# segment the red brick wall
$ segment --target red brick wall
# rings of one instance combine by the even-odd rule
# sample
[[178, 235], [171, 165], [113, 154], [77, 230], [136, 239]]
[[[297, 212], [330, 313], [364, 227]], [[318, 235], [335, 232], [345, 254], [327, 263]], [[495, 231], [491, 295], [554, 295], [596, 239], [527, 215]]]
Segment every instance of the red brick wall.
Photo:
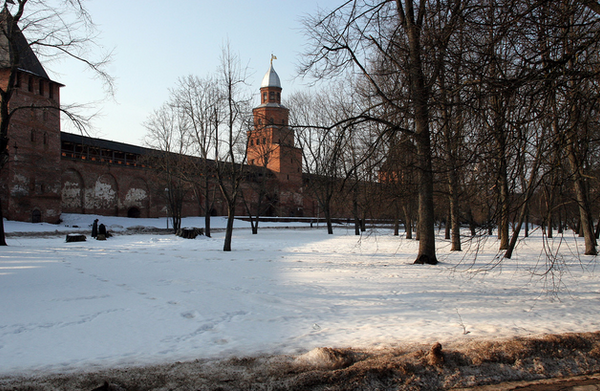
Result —
[[[55, 222], [60, 218], [61, 208], [60, 136], [59, 93], [58, 84], [22, 72], [20, 79], [20, 85], [14, 93], [9, 104], [12, 115], [8, 133], [9, 140], [9, 163], [5, 170], [6, 191], [8, 196], [3, 203], [6, 218], [30, 222], [34, 214], [39, 213], [42, 221]], [[52, 86], [53, 97], [50, 97], [50, 82]], [[43, 92], [38, 86], [43, 83]], [[6, 72], [1, 76], [7, 76]]]

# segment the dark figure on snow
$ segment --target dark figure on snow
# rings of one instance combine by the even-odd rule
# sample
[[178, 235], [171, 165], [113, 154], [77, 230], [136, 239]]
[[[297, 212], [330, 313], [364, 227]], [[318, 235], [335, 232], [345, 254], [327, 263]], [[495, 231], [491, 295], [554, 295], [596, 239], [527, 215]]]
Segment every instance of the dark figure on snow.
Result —
[[98, 228], [98, 235], [104, 235], [102, 236], [107, 237], [107, 233], [106, 228], [104, 224], [100, 224]]
[[98, 233], [98, 219], [95, 219], [92, 226], [92, 231], [91, 235], [93, 238], [97, 237]]

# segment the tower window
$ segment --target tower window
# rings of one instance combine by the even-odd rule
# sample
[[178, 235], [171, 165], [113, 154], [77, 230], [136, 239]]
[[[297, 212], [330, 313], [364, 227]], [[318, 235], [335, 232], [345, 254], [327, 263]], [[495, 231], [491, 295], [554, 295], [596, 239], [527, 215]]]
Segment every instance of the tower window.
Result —
[[277, 101], [280, 102], [280, 94], [278, 91], [277, 96]]
[[266, 145], [266, 138], [263, 137], [262, 141], [264, 145], [265, 143]]
[[252, 138], [250, 141], [250, 145], [253, 146], [254, 145], [254, 141]]
[[28, 90], [29, 92], [33, 92], [33, 85], [34, 81], [32, 76], [31, 75], [28, 79]]
[[260, 145], [260, 139], [257, 138], [256, 143], [256, 145]]
[[267, 93], [265, 93], [267, 92], [263, 93], [263, 103], [267, 101]]
[[271, 101], [275, 100], [274, 99], [274, 93], [272, 90], [269, 95], [270, 102]]
[[258, 119], [258, 124], [261, 125], [262, 123], [262, 119]]
[[39, 95], [44, 95], [44, 82], [45, 81], [41, 80], [39, 82]]

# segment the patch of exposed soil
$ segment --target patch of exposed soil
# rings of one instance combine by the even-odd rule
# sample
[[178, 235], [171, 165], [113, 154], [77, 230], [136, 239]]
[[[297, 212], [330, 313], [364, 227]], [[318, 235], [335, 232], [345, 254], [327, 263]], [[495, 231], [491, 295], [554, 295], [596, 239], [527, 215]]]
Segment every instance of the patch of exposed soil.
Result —
[[0, 390], [114, 390], [142, 391], [157, 390], [447, 390], [518, 381], [592, 374], [600, 372], [600, 332], [591, 333], [552, 335], [536, 338], [517, 338], [505, 341], [472, 342], [461, 344], [418, 346], [380, 350], [368, 350], [319, 348], [298, 356], [287, 355], [232, 358], [220, 360], [201, 360], [143, 367], [119, 368], [100, 371], [25, 377], [0, 377]]

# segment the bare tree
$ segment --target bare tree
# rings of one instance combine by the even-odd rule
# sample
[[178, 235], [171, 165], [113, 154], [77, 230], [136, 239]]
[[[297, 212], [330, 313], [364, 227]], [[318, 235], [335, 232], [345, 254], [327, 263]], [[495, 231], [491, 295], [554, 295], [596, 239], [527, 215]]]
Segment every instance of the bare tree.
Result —
[[317, 201], [319, 208], [319, 212], [322, 212], [326, 222], [328, 234], [333, 234], [333, 208], [336, 197], [341, 196], [345, 181], [343, 165], [344, 154], [347, 150], [349, 134], [347, 126], [334, 126], [338, 121], [338, 106], [333, 102], [332, 95], [323, 91], [314, 93], [304, 92], [298, 92], [290, 97], [289, 102], [292, 109], [292, 123], [296, 128], [296, 135], [299, 147], [303, 150], [304, 172], [308, 174], [307, 188]]
[[189, 171], [190, 177], [186, 179], [193, 184], [193, 188], [200, 207], [204, 211], [205, 219], [205, 235], [211, 237], [211, 213], [214, 205], [217, 188], [211, 179], [214, 169], [212, 162], [215, 152], [217, 133], [219, 124], [217, 118], [221, 97], [216, 80], [212, 77], [201, 78], [191, 75], [179, 80], [177, 88], [172, 93], [171, 104], [179, 110], [187, 118], [188, 134], [188, 140], [191, 154], [197, 158], [191, 160], [192, 166]]
[[[332, 12], [307, 19], [305, 24], [312, 39], [312, 46], [302, 70], [306, 75], [310, 72], [318, 78], [339, 75], [344, 69], [352, 68], [361, 73], [371, 84], [373, 92], [380, 100], [381, 110], [361, 114], [360, 118], [386, 124], [390, 132], [403, 132], [414, 139], [417, 151], [417, 170], [419, 177], [418, 233], [420, 240], [416, 263], [437, 264], [435, 248], [434, 209], [431, 135], [430, 122], [431, 88], [445, 56], [448, 42], [461, 15], [463, 1], [442, 1], [434, 3], [424, 0], [418, 1], [371, 1], [349, 0]], [[410, 128], [404, 128], [386, 116], [373, 114], [394, 111], [410, 116], [412, 123]], [[407, 86], [405, 95], [399, 96], [399, 85]], [[371, 63], [372, 58], [378, 58], [379, 65]]]
[[215, 146], [215, 171], [218, 184], [227, 206], [228, 216], [223, 251], [231, 251], [234, 219], [237, 205], [241, 195], [241, 185], [246, 177], [245, 163], [247, 151], [246, 145], [247, 141], [246, 134], [252, 125], [250, 110], [250, 97], [245, 88], [248, 75], [247, 68], [243, 67], [238, 56], [231, 52], [228, 44], [222, 50], [221, 61], [217, 77], [219, 94], [221, 98], [219, 108], [214, 118], [215, 125], [218, 129], [218, 135]]
[[[39, 70], [40, 76], [49, 80], [37, 58], [69, 57], [83, 63], [105, 82], [109, 92], [112, 92], [112, 79], [104, 69], [109, 56], [104, 56], [99, 59], [92, 58], [86, 50], [93, 45], [96, 36], [91, 18], [86, 9], [83, 0], [64, 0], [59, 2], [24, 0], [6, 0], [0, 13], [0, 70], [7, 81], [0, 86], [0, 172], [9, 160], [9, 126], [15, 114], [24, 109], [46, 110], [65, 113], [80, 130], [86, 126], [86, 119], [75, 113], [65, 106], [61, 107], [51, 102], [25, 106], [14, 103], [15, 90], [19, 87], [18, 78], [22, 69], [27, 69], [32, 66]], [[6, 245], [2, 209], [0, 205], [0, 245]]]
[[147, 157], [149, 164], [156, 169], [160, 182], [155, 185], [155, 189], [160, 197], [165, 197], [168, 215], [172, 221], [172, 228], [175, 233], [181, 228], [183, 202], [189, 187], [189, 175], [194, 159], [189, 154], [190, 146], [188, 118], [174, 106], [169, 104], [164, 104], [161, 108], [155, 110], [144, 125], [148, 132], [145, 138], [145, 143], [155, 151]]

